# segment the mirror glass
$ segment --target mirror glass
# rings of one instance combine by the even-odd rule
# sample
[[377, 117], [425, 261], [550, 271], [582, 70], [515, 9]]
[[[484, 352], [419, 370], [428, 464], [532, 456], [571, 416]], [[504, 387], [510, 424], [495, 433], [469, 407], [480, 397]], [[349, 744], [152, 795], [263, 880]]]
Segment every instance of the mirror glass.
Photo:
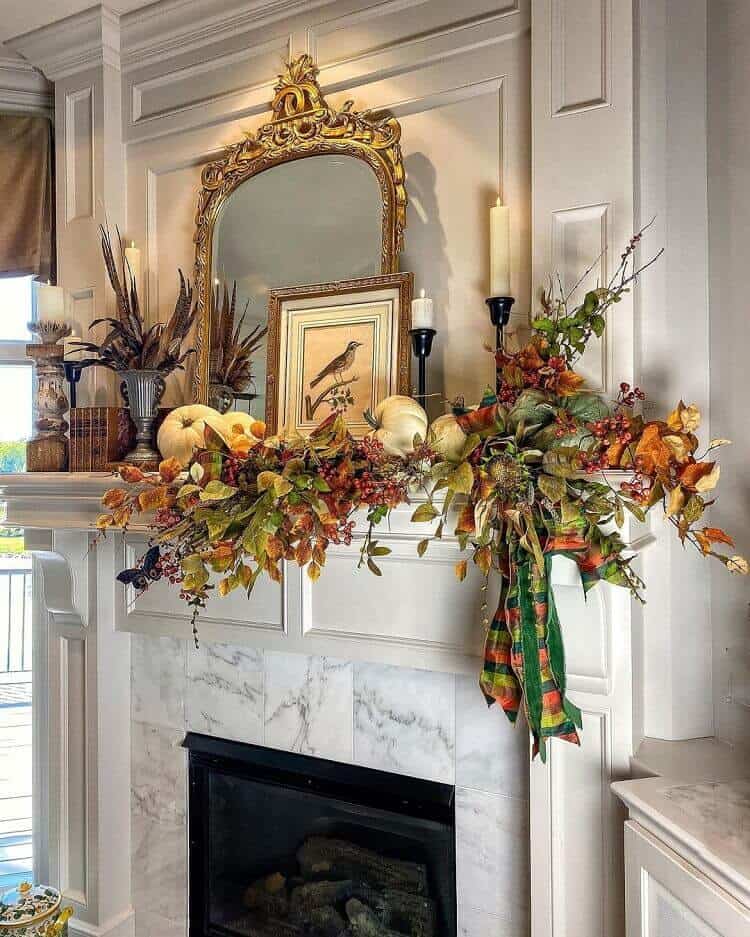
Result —
[[[383, 199], [378, 179], [368, 164], [358, 158], [326, 154], [298, 159], [275, 166], [247, 179], [225, 200], [214, 229], [211, 277], [215, 283], [237, 283], [237, 320], [249, 302], [242, 333], [267, 320], [268, 291], [278, 288], [353, 279], [381, 274]], [[233, 409], [246, 411], [263, 420], [265, 412], [266, 342], [253, 358], [253, 384], [244, 390], [252, 399], [237, 399]]]

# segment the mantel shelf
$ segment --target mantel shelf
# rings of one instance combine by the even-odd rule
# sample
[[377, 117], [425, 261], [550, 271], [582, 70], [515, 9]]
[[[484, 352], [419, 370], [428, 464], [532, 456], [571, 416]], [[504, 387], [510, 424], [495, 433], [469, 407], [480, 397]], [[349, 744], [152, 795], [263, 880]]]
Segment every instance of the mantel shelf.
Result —
[[22, 473], [3, 476], [0, 480], [0, 501], [6, 504], [5, 526], [23, 527], [29, 529], [94, 530], [97, 516], [102, 512], [101, 501], [103, 494], [117, 482], [118, 477], [111, 473], [100, 472], [96, 473]]

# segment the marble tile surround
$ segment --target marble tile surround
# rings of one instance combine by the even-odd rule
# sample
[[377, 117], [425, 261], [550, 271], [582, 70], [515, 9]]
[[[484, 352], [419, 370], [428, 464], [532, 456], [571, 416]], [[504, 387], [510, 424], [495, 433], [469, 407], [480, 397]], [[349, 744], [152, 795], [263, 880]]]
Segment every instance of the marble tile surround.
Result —
[[528, 823], [528, 757], [525, 731], [513, 729], [497, 709], [488, 710], [473, 678], [386, 666], [209, 644], [196, 651], [184, 640], [132, 635], [132, 724], [132, 868], [137, 937], [183, 937], [186, 933], [187, 848], [186, 835], [186, 754], [179, 744], [188, 730], [456, 784], [458, 937], [527, 937], [529, 928]]

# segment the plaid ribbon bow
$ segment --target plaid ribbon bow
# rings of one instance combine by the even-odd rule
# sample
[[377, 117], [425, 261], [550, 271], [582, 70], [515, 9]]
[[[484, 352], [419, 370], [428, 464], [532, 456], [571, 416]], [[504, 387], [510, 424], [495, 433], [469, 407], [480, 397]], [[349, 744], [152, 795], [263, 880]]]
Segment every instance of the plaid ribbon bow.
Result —
[[614, 569], [610, 560], [603, 556], [597, 546], [590, 544], [582, 537], [579, 526], [559, 530], [549, 537], [544, 552], [544, 568], [540, 568], [532, 556], [517, 546], [511, 547], [498, 608], [487, 634], [480, 685], [489, 705], [499, 703], [511, 722], [515, 723], [522, 705], [534, 740], [533, 756], [539, 753], [546, 762], [546, 740], [554, 737], [580, 745], [577, 729], [582, 727], [581, 712], [566, 696], [565, 658], [561, 629], [550, 581], [552, 557], [557, 554], [572, 558], [578, 566], [585, 593], [602, 579], [612, 578]]

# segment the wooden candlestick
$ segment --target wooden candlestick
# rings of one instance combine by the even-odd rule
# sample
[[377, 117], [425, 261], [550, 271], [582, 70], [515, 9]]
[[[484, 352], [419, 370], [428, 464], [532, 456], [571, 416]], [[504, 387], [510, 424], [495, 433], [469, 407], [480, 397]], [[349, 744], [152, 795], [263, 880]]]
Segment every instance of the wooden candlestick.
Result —
[[34, 425], [35, 435], [27, 444], [27, 472], [59, 472], [67, 470], [68, 442], [66, 436], [68, 424], [64, 416], [70, 406], [65, 392], [64, 347], [59, 344], [45, 342], [41, 344], [27, 344], [26, 349], [27, 355], [33, 359], [36, 367], [37, 383], [36, 408]]

